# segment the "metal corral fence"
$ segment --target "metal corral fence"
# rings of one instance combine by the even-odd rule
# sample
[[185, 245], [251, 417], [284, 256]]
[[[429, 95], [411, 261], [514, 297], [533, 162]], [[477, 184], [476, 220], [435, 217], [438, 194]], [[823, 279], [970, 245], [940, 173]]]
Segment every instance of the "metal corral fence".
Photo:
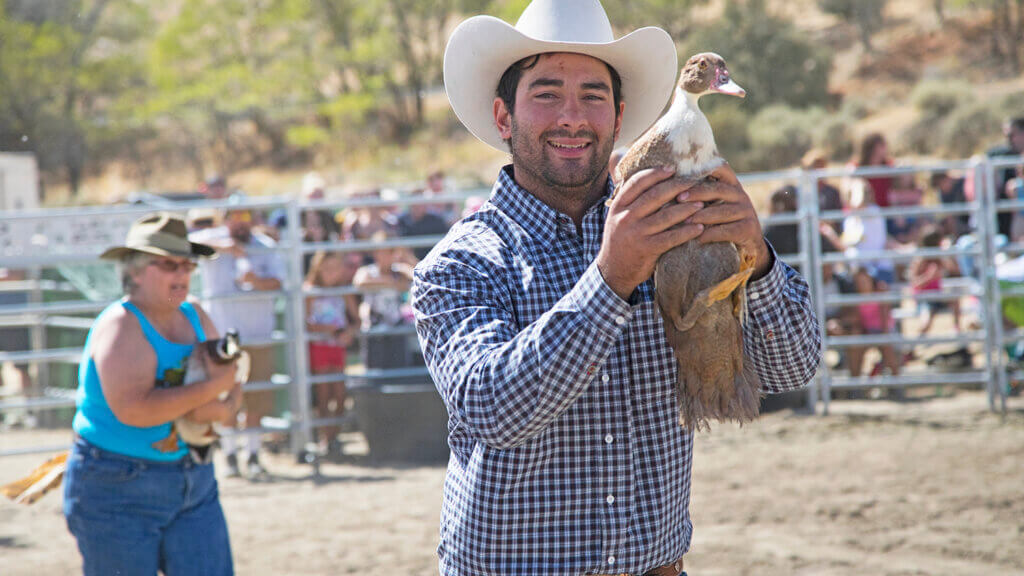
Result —
[[[797, 252], [778, 255], [805, 275], [811, 284], [826, 351], [834, 355], [853, 348], [888, 345], [909, 350], [915, 346], [951, 344], [973, 346], [982, 364], [954, 372], [925, 368], [898, 374], [851, 377], [823, 362], [816, 383], [806, 392], [809, 406], [822, 402], [826, 413], [834, 389], [900, 389], [925, 385], [985, 385], [991, 410], [1004, 411], [1009, 382], [1024, 375], [1009, 369], [1005, 347], [1024, 342], [1024, 330], [1006, 330], [1001, 307], [1003, 297], [1024, 296], [1024, 287], [1006, 289], [997, 279], [997, 265], [1024, 252], [1024, 244], [1006, 242], [997, 236], [997, 213], [1024, 211], [1024, 199], [1009, 199], [995, 190], [997, 171], [1022, 165], [1024, 158], [970, 160], [886, 168], [808, 171], [796, 170], [742, 175], [741, 180], [748, 189], [793, 185], [799, 193], [797, 212], [762, 216], [762, 225], [795, 227]], [[192, 209], [284, 209], [288, 222], [275, 249], [287, 260], [288, 278], [277, 292], [242, 293], [222, 298], [239, 299], [274, 295], [282, 320], [270, 341], [246, 344], [272, 344], [284, 349], [286, 370], [267, 381], [248, 383], [246, 390], [287, 390], [289, 409], [281, 418], [265, 419], [265, 432], [287, 432], [291, 451], [304, 456], [315, 428], [339, 424], [339, 419], [314, 419], [311, 406], [311, 387], [326, 382], [345, 382], [358, 404], [376, 407], [357, 418], [361, 431], [384, 438], [383, 428], [400, 426], [427, 442], [416, 449], [432, 450], [444, 428], [416, 428], [417, 411], [443, 411], [422, 362], [397, 362], [401, 367], [378, 368], [368, 364], [336, 374], [309, 374], [308, 343], [316, 338], [306, 331], [305, 301], [308, 296], [362, 294], [356, 287], [305, 289], [303, 285], [303, 256], [322, 250], [365, 252], [388, 247], [431, 247], [441, 236], [404, 237], [380, 242], [363, 241], [303, 243], [300, 217], [307, 210], [401, 207], [416, 204], [458, 204], [472, 197], [488, 196], [488, 189], [439, 196], [305, 201], [288, 198], [269, 198], [61, 209], [0, 213], [0, 268], [28, 270], [28, 278], [20, 282], [0, 282], [0, 293], [26, 293], [27, 302], [0, 305], [0, 327], [30, 327], [30, 349], [0, 351], [0, 363], [32, 365], [32, 387], [18, 397], [0, 397], [0, 416], [32, 414], [36, 422], [56, 422], [51, 412], [73, 410], [77, 373], [84, 337], [95, 315], [119, 296], [120, 285], [103, 287], [101, 278], [114, 278], [110, 270], [97, 274], [97, 256], [104, 248], [121, 243], [132, 221], [159, 208], [185, 214]], [[928, 173], [939, 171], [961, 171], [975, 194], [965, 203], [821, 212], [818, 207], [818, 181]], [[823, 252], [820, 225], [856, 216], [918, 218], [968, 215], [973, 231], [953, 247], [936, 249], [904, 248], [874, 252]], [[824, 326], [834, 308], [868, 303], [945, 302], [962, 299], [976, 301], [974, 328], [958, 333], [909, 338], [900, 330], [879, 334], [830, 336]], [[957, 258], [965, 264], [964, 276], [946, 282], [940, 291], [914, 294], [899, 280], [883, 292], [843, 294], [830, 289], [823, 276], [824, 267], [886, 261], [903, 264], [919, 257]], [[412, 326], [364, 331], [362, 348], [375, 337], [405, 336], [413, 356], [419, 355]], [[61, 450], [67, 446], [35, 446], [0, 450], [0, 456]], [[374, 396], [360, 396], [360, 390], [373, 392]]]

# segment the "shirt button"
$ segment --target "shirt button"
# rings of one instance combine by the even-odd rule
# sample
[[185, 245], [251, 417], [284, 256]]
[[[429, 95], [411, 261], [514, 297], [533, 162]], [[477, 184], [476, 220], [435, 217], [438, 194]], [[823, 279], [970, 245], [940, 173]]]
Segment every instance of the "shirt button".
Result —
[[751, 292], [749, 296], [751, 300], [755, 300], [759, 299], [760, 295], [759, 292], [755, 291]]
[[626, 322], [625, 318], [621, 316], [617, 316], [614, 321], [618, 325], [622, 325]]
[[607, 374], [603, 374], [605, 375], [602, 375], [602, 381], [605, 382], [609, 382], [610, 378]]
[[604, 439], [607, 445], [608, 444], [612, 444], [614, 441], [614, 436], [611, 434], [607, 434]]
[[616, 560], [616, 559], [614, 555], [612, 555], [608, 557], [607, 562], [610, 565], [614, 565]]
[[614, 497], [613, 495], [608, 495], [606, 499], [607, 503], [610, 504], [614, 503], [615, 498]]

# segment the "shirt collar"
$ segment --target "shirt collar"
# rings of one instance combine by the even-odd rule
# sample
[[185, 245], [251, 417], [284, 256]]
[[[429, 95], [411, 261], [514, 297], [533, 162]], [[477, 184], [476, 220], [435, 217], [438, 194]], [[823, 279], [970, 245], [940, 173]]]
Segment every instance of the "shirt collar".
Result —
[[[531, 237], [548, 242], [556, 232], [560, 218], [571, 223], [571, 218], [546, 204], [518, 184], [514, 178], [513, 166], [509, 164], [501, 169], [490, 198], [491, 203], [518, 223]], [[589, 209], [585, 218], [589, 217], [595, 210], [600, 210], [602, 223], [606, 209], [604, 202], [615, 187], [609, 177], [605, 195], [597, 204]]]

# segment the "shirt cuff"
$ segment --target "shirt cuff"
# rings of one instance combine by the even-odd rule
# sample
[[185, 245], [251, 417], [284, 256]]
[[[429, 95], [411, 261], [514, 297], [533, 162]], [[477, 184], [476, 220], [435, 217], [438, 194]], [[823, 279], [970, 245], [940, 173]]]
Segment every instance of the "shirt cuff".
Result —
[[771, 303], [777, 301], [783, 290], [786, 280], [786, 275], [783, 268], [783, 264], [776, 254], [772, 246], [766, 242], [773, 262], [772, 266], [767, 274], [759, 279], [748, 283], [746, 289], [748, 311], [755, 314], [771, 307]]
[[632, 310], [629, 304], [621, 299], [606, 283], [595, 262], [591, 262], [572, 291], [574, 302], [577, 307], [589, 321], [600, 329], [610, 332], [620, 329], [630, 321], [632, 314]]

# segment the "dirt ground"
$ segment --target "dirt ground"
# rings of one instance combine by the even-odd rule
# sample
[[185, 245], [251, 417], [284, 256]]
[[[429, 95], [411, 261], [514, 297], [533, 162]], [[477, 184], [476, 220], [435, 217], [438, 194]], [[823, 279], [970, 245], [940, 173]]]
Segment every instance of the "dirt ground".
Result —
[[[950, 396], [900, 402], [877, 400], [833, 401], [828, 417], [780, 411], [742, 428], [721, 425], [696, 439], [692, 512], [696, 532], [685, 565], [690, 576], [787, 574], [798, 575], [1024, 575], [1024, 398], [1011, 398], [1006, 416], [989, 413], [984, 392], [969, 391]], [[397, 467], [369, 465], [355, 436], [344, 462], [324, 465], [321, 479], [312, 478], [311, 468], [283, 455], [268, 457], [271, 481], [221, 480], [221, 495], [230, 528], [238, 575], [390, 573], [416, 575], [437, 573], [435, 551], [444, 466]], [[31, 508], [0, 501], [0, 574], [7, 576], [72, 574], [80, 570], [78, 554], [60, 513], [60, 495], [51, 494]], [[0, 433], [0, 448], [64, 442], [67, 432], [9, 430]], [[21, 476], [44, 458], [35, 455], [4, 458], [0, 465], [0, 484]]]

